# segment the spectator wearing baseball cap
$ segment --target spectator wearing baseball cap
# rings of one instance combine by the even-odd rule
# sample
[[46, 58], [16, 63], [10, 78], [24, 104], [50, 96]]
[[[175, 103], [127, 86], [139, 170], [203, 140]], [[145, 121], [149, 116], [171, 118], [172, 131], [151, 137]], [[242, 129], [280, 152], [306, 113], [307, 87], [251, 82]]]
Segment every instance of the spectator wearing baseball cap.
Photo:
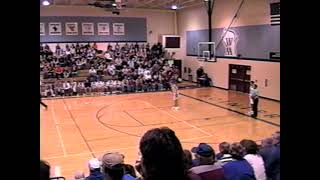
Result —
[[125, 172], [124, 155], [121, 154], [116, 152], [112, 152], [110, 153], [106, 153], [102, 158], [102, 165], [103, 171], [105, 174], [105, 178], [108, 180], [134, 180], [136, 179], [129, 174], [126, 174]]
[[212, 147], [209, 145], [205, 143], [201, 143], [196, 147], [192, 148], [191, 152], [195, 153], [195, 156], [199, 163], [199, 165], [190, 169], [191, 172], [200, 176], [202, 180], [209, 180], [213, 179], [218, 180], [223, 180], [224, 178], [224, 174], [223, 169], [215, 160], [215, 153]]
[[93, 158], [89, 160], [88, 164], [90, 171], [90, 175], [84, 180], [104, 180], [104, 176], [101, 171], [101, 163], [97, 158]]

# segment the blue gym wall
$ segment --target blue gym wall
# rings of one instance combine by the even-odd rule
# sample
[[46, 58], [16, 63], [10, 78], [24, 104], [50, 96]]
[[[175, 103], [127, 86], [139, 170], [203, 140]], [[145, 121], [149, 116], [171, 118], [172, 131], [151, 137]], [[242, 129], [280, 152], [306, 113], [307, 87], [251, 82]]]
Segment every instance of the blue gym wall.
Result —
[[[269, 59], [269, 52], [280, 52], [280, 26], [271, 26], [269, 23], [264, 25], [253, 25], [247, 26], [235, 27], [229, 28], [236, 31], [239, 37], [239, 40], [237, 46], [237, 54], [241, 54], [242, 57], [260, 59]], [[187, 56], [196, 56], [198, 53], [198, 42], [208, 41], [208, 30], [196, 30], [192, 31], [187, 31], [186, 38], [187, 41], [186, 46], [186, 50]], [[217, 45], [221, 38], [223, 30], [221, 27], [217, 29], [213, 29], [212, 34], [212, 39]], [[217, 46], [216, 53], [217, 56], [224, 56], [224, 47], [222, 42], [218, 48]]]
[[[40, 42], [45, 43], [51, 43], [84, 42], [137, 42], [135, 41], [142, 42], [147, 42], [147, 31], [146, 18], [124, 17], [84, 17], [62, 16], [40, 16], [40, 22], [45, 24], [45, 30], [46, 36], [40, 36]], [[48, 28], [50, 22], [61, 22], [62, 28], [62, 36], [56, 36], [58, 35], [52, 36], [48, 35], [49, 33], [49, 26]], [[65, 30], [65, 22], [78, 22], [78, 35], [74, 36], [66, 35]], [[112, 23], [125, 23], [125, 35], [121, 36], [114, 36], [112, 30]], [[82, 30], [81, 23], [83, 22], [90, 23], [94, 23], [94, 31], [95, 35], [88, 35], [82, 36]], [[97, 23], [109, 23], [110, 29], [110, 35], [99, 36], [97, 29]]]

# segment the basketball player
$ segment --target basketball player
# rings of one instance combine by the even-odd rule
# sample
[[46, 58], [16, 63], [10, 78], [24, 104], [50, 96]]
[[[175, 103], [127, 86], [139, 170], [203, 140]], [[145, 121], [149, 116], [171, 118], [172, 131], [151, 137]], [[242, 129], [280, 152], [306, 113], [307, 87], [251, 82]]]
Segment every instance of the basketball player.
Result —
[[171, 108], [174, 110], [178, 110], [179, 108], [178, 104], [178, 100], [179, 96], [178, 87], [175, 83], [171, 83], [171, 88], [173, 95], [174, 106]]

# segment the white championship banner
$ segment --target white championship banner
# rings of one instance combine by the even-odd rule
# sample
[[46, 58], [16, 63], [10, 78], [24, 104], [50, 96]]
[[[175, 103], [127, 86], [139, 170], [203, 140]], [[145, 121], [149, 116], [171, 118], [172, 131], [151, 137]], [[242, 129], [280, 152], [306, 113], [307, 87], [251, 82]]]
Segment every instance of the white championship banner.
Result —
[[60, 23], [53, 22], [49, 23], [49, 35], [62, 35], [62, 32], [61, 23]]
[[98, 35], [110, 35], [110, 30], [109, 23], [98, 23], [97, 25], [98, 29], [97, 27], [98, 31]]
[[94, 23], [82, 23], [82, 35], [94, 35]]
[[123, 23], [113, 23], [113, 35], [125, 35], [125, 24]]
[[40, 36], [46, 35], [45, 34], [45, 24], [44, 23], [40, 23]]
[[78, 23], [76, 22], [67, 22], [66, 24], [65, 22], [66, 34], [67, 35], [78, 35]]

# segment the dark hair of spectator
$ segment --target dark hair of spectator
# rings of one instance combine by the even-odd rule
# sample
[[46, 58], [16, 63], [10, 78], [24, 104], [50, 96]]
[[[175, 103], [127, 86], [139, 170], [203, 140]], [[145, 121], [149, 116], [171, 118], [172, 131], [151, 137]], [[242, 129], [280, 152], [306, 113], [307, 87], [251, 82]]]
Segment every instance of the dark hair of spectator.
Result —
[[220, 153], [225, 154], [229, 154], [230, 152], [230, 144], [227, 142], [223, 142], [219, 144], [219, 149]]
[[184, 157], [184, 153], [181, 144], [174, 131], [166, 127], [161, 128], [155, 128], [148, 131], [144, 134], [140, 141], [140, 151], [142, 155], [142, 159], [141, 163], [143, 172], [142, 174], [144, 180], [186, 180], [186, 171]]
[[192, 166], [192, 155], [190, 151], [188, 150], [184, 150], [185, 159], [184, 163], [185, 161], [185, 166], [187, 170], [191, 168]]
[[46, 162], [42, 160], [40, 160], [40, 180], [50, 180], [50, 165]]
[[124, 164], [118, 164], [113, 166], [112, 167], [112, 168], [105, 166], [103, 168], [104, 173], [109, 175], [108, 176], [112, 179], [110, 180], [121, 180], [125, 173], [125, 171]]
[[253, 140], [249, 140], [243, 139], [245, 140], [240, 141], [240, 143], [244, 148], [246, 152], [246, 154], [257, 154], [258, 150], [258, 145]]
[[230, 154], [233, 156], [231, 157], [237, 160], [243, 160], [244, 151], [244, 147], [239, 143], [232, 143], [230, 149]]
[[129, 174], [133, 177], [136, 178], [137, 177], [136, 174], [135, 170], [133, 166], [129, 164], [125, 164], [124, 166], [125, 170], [125, 174]]

